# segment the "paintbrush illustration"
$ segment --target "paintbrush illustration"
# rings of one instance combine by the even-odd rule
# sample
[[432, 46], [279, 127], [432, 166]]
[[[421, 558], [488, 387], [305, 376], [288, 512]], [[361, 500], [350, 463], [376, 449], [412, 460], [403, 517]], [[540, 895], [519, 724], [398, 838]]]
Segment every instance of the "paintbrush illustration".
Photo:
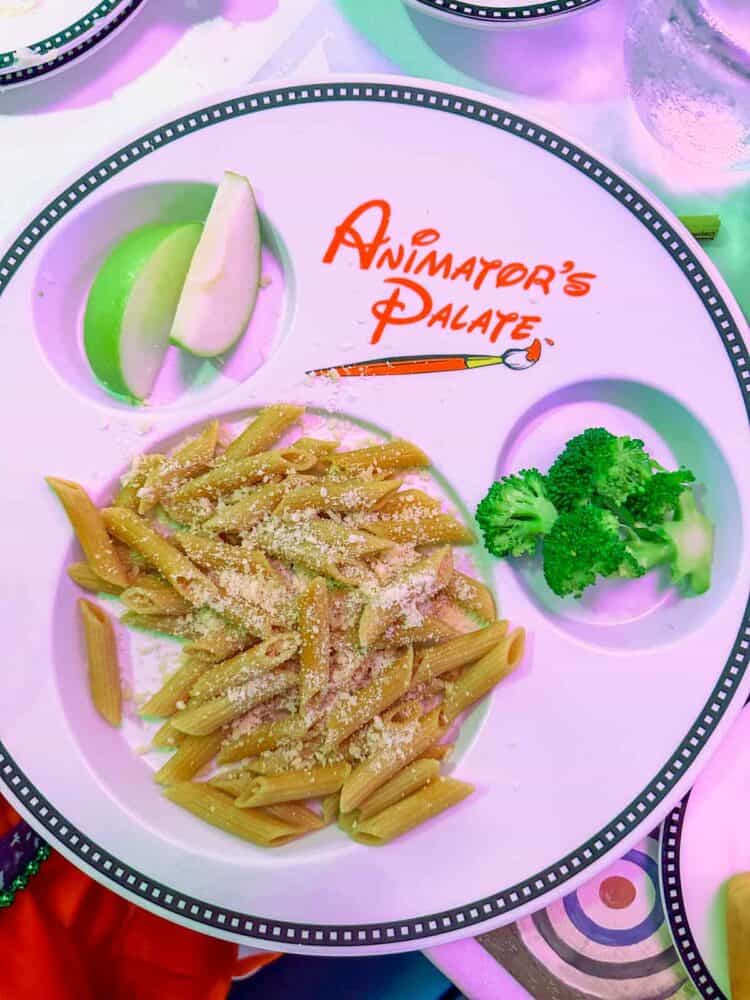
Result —
[[409, 375], [459, 371], [501, 365], [515, 371], [525, 370], [536, 364], [541, 355], [541, 343], [536, 339], [528, 348], [510, 348], [500, 355], [481, 355], [447, 354], [411, 356], [397, 356], [328, 367], [307, 372], [311, 375], [344, 377]]

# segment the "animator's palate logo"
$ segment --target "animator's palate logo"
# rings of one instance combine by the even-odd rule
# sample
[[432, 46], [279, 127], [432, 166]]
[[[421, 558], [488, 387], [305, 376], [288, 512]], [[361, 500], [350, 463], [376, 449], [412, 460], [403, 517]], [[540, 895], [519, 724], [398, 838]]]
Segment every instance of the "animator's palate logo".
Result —
[[[561, 295], [574, 299], [588, 296], [598, 275], [580, 268], [573, 259], [555, 264], [507, 260], [479, 255], [463, 257], [444, 247], [440, 230], [428, 227], [412, 233], [407, 241], [397, 241], [391, 233], [392, 207], [385, 199], [371, 199], [354, 208], [337, 227], [322, 259], [324, 264], [333, 266], [352, 254], [361, 271], [379, 271], [383, 276], [383, 293], [371, 306], [373, 322], [369, 343], [378, 344], [389, 332], [408, 327], [458, 332], [481, 337], [488, 343], [507, 347], [501, 355], [425, 355], [377, 359], [319, 370], [313, 374], [380, 375], [456, 370], [498, 364], [517, 370], [530, 367], [541, 359], [543, 345], [554, 346], [554, 340], [543, 331], [543, 315], [531, 303], [547, 296]], [[488, 292], [495, 293], [503, 305], [487, 307]]]

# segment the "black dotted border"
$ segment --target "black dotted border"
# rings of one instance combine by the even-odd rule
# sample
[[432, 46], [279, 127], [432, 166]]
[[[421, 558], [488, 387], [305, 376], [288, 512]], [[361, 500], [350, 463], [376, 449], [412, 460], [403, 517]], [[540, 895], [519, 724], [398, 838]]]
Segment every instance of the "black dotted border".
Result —
[[459, 0], [416, 0], [422, 5], [436, 11], [466, 19], [494, 23], [501, 21], [521, 23], [547, 17], [557, 16], [587, 7], [599, 2], [599, 0], [550, 0], [540, 3], [509, 8], [495, 8], [469, 3], [464, 3]]
[[[0, 89], [23, 83], [55, 72], [89, 51], [114, 32], [140, 7], [146, 0], [103, 0], [83, 18], [57, 34], [29, 46], [32, 51], [41, 56], [47, 56], [59, 49], [63, 50], [41, 62], [14, 70], [16, 50], [0, 53]], [[110, 15], [124, 4], [123, 9], [97, 30], [93, 30], [101, 19]], [[69, 48], [65, 47], [78, 38], [80, 43]]]
[[663, 824], [660, 861], [660, 871], [665, 910], [671, 934], [681, 960], [688, 971], [694, 985], [705, 1000], [730, 1000], [716, 982], [704, 962], [688, 921], [681, 881], [681, 869], [680, 865], [682, 832], [690, 798], [689, 793], [673, 811]]
[[[654, 779], [615, 819], [574, 852], [520, 883], [462, 907], [401, 922], [376, 925], [307, 926], [269, 920], [208, 905], [161, 884], [132, 869], [86, 837], [55, 810], [26, 777], [0, 742], [0, 780], [56, 842], [115, 884], [155, 906], [208, 927], [276, 945], [288, 944], [340, 948], [384, 945], [428, 939], [504, 916], [527, 904], [541, 902], [547, 893], [577, 876], [608, 853], [654, 812], [688, 771], [726, 713], [747, 670], [750, 645], [750, 606], [749, 602], [730, 656], [706, 705], [679, 746]], [[750, 418], [750, 372], [742, 336], [714, 282], [705, 274], [693, 250], [648, 201], [602, 163], [573, 144], [526, 119], [477, 100], [417, 86], [352, 82], [294, 86], [257, 92], [217, 103], [173, 120], [126, 145], [77, 179], [31, 221], [0, 261], [0, 296], [30, 250], [80, 201], [135, 162], [182, 137], [216, 124], [268, 110], [312, 103], [346, 101], [404, 104], [453, 114], [495, 127], [544, 149], [588, 177], [620, 202], [664, 246], [702, 301], [729, 356]]]

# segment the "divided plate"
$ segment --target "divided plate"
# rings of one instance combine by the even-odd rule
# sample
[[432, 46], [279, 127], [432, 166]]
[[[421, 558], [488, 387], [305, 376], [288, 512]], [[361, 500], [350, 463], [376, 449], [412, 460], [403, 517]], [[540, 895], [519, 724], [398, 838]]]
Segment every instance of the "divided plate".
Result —
[[[507, 923], [572, 890], [644, 836], [684, 794], [747, 695], [749, 551], [743, 540], [750, 500], [747, 357], [741, 313], [714, 268], [679, 222], [636, 182], [553, 131], [471, 93], [409, 79], [364, 78], [283, 85], [225, 97], [150, 128], [90, 163], [42, 206], [0, 260], [0, 317], [8, 363], [3, 396], [2, 603], [7, 659], [0, 716], [0, 781], [35, 829], [94, 877], [164, 916], [249, 944], [340, 954], [419, 948]], [[375, 433], [411, 438], [431, 455], [440, 483], [467, 517], [496, 475], [530, 464], [546, 467], [568, 438], [591, 424], [642, 436], [657, 458], [694, 468], [718, 530], [714, 586], [701, 598], [682, 598], [656, 576], [599, 588], [581, 602], [554, 600], [534, 562], [521, 569], [483, 557], [478, 567], [491, 575], [504, 615], [529, 629], [526, 663], [470, 718], [450, 769], [475, 783], [478, 791], [460, 806], [383, 849], [364, 849], [332, 828], [269, 853], [202, 825], [163, 799], [129, 740], [100, 721], [89, 703], [73, 587], [63, 572], [75, 550], [66, 518], [42, 480], [45, 473], [76, 479], [103, 501], [134, 453], [158, 449], [212, 414], [233, 419], [276, 399], [306, 403], [321, 416], [331, 411]], [[136, 411], [108, 396], [92, 381], [82, 352], [80, 318], [88, 286], [104, 253], [125, 231], [150, 220], [177, 221], [205, 216], [215, 182], [227, 167], [252, 177], [263, 214], [267, 286], [243, 344], [220, 364], [169, 358], [151, 406]], [[305, 375], [311, 370], [407, 355], [416, 374], [331, 379]], [[420, 375], [425, 355], [506, 356], [506, 362]], [[359, 251], [335, 235], [356, 208]], [[371, 255], [379, 231], [391, 240]]]

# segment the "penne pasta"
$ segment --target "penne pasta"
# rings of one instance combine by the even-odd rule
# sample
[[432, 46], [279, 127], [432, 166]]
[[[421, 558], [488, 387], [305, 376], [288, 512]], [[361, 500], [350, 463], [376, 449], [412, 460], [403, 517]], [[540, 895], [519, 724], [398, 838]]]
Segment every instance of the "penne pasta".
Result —
[[309, 728], [308, 720], [303, 716], [293, 714], [273, 721], [260, 724], [248, 732], [225, 743], [219, 752], [217, 759], [220, 764], [231, 763], [275, 749], [282, 741], [300, 739]]
[[368, 531], [376, 536], [401, 544], [410, 543], [416, 545], [463, 545], [472, 544], [475, 540], [473, 533], [463, 524], [451, 515], [437, 512], [424, 517], [399, 517], [375, 522], [368, 525]]
[[370, 509], [380, 500], [399, 488], [400, 483], [396, 480], [370, 481], [353, 480], [327, 481], [300, 486], [285, 494], [281, 502], [276, 509], [276, 513], [280, 514], [307, 509], [313, 511], [332, 511], [338, 513], [349, 513]]
[[329, 679], [329, 661], [330, 633], [327, 586], [325, 580], [316, 577], [299, 599], [299, 630], [301, 643], [300, 654], [300, 705], [303, 710], [316, 696], [327, 690]]
[[157, 749], [175, 749], [181, 742], [187, 738], [185, 734], [175, 729], [168, 718], [152, 737], [151, 744], [152, 748]]
[[467, 575], [456, 571], [451, 578], [445, 592], [451, 597], [463, 608], [485, 621], [492, 622], [497, 619], [497, 612], [494, 598], [490, 590], [479, 581]]
[[295, 565], [299, 564], [315, 572], [338, 582], [355, 584], [359, 581], [357, 576], [352, 573], [351, 559], [341, 558], [340, 548], [315, 542], [310, 536], [307, 524], [285, 520], [273, 516], [268, 518], [255, 528], [252, 535], [252, 542], [271, 555]]
[[376, 650], [407, 645], [416, 646], [427, 646], [445, 642], [449, 639], [454, 638], [459, 634], [453, 627], [437, 618], [426, 619], [421, 625], [411, 626], [397, 623], [386, 630], [370, 647]]
[[121, 623], [129, 627], [162, 634], [174, 638], [194, 638], [201, 634], [195, 612], [182, 615], [170, 614], [144, 614], [132, 611], [126, 611], [120, 619]]
[[277, 670], [262, 673], [252, 678], [242, 687], [231, 688], [226, 695], [177, 712], [172, 721], [175, 728], [191, 735], [206, 735], [228, 724], [253, 707], [282, 693], [295, 686], [298, 681], [298, 670], [290, 668], [283, 667]]
[[223, 733], [217, 732], [204, 736], [185, 736], [174, 753], [154, 775], [154, 780], [160, 784], [171, 784], [192, 779], [201, 769], [207, 765], [216, 754], [221, 743]]
[[474, 704], [516, 668], [523, 658], [525, 639], [524, 629], [516, 629], [478, 661], [463, 670], [457, 681], [448, 684], [442, 711], [442, 719], [444, 723], [450, 723], [460, 714]]
[[114, 629], [110, 619], [103, 610], [89, 600], [81, 598], [78, 602], [83, 624], [87, 656], [89, 685], [93, 703], [100, 716], [112, 726], [120, 726], [122, 711], [121, 706], [122, 700], [119, 669]]
[[234, 460], [267, 451], [290, 427], [300, 419], [304, 412], [304, 407], [288, 404], [274, 404], [263, 409], [227, 447], [223, 456], [223, 460]]
[[328, 746], [338, 746], [349, 736], [399, 699], [410, 688], [413, 666], [413, 652], [410, 648], [364, 687], [352, 694], [346, 694], [335, 703], [326, 720], [326, 742]]
[[236, 798], [246, 785], [248, 776], [247, 772], [234, 774], [232, 773], [220, 773], [209, 779], [208, 784]]
[[242, 487], [255, 485], [269, 481], [269, 477], [276, 476], [282, 477], [293, 472], [303, 471], [315, 464], [316, 457], [305, 451], [288, 448], [280, 451], [267, 451], [224, 462], [208, 472], [184, 484], [173, 496], [173, 501], [177, 508], [202, 500], [214, 500], [223, 495], [227, 495]]
[[356, 814], [358, 823], [371, 817], [400, 801], [430, 782], [436, 780], [440, 773], [440, 765], [438, 760], [422, 758], [411, 763], [382, 786], [364, 801], [359, 807]]
[[407, 489], [396, 493], [391, 493], [377, 503], [374, 508], [381, 517], [395, 516], [410, 519], [428, 516], [432, 514], [441, 512], [441, 505], [439, 501], [418, 489]]
[[440, 676], [450, 671], [476, 661], [496, 647], [506, 637], [508, 626], [507, 621], [501, 621], [476, 631], [456, 637], [425, 651], [421, 656], [415, 672], [415, 680], [421, 681]]
[[301, 802], [283, 802], [266, 807], [267, 812], [307, 833], [321, 829], [327, 824], [323, 818]]
[[275, 509], [284, 496], [291, 477], [283, 482], [276, 482], [254, 487], [240, 500], [220, 504], [215, 514], [202, 523], [201, 530], [205, 532], [217, 533], [240, 533], [251, 529], [268, 514]]
[[295, 447], [308, 451], [320, 458], [328, 456], [337, 451], [339, 446], [338, 442], [307, 437], [298, 438], [294, 443]]
[[187, 699], [191, 688], [202, 674], [208, 669], [207, 664], [188, 656], [182, 664], [166, 681], [161, 688], [150, 697], [141, 707], [139, 714], [146, 717], [163, 717], [172, 716], [177, 710], [181, 703]]
[[192, 605], [177, 593], [172, 586], [154, 576], [141, 576], [138, 581], [121, 592], [121, 599], [126, 608], [142, 615], [161, 614], [183, 614], [191, 610]]
[[455, 744], [451, 743], [444, 744], [440, 743], [426, 749], [421, 755], [421, 759], [433, 759], [439, 761], [444, 761], [449, 757], [455, 748]]
[[336, 791], [323, 798], [322, 803], [323, 821], [327, 825], [337, 821], [339, 814], [339, 806], [340, 792]]
[[207, 606], [220, 614], [224, 614], [254, 634], [264, 636], [272, 628], [264, 615], [223, 591], [185, 555], [167, 540], [150, 527], [148, 523], [130, 511], [117, 508], [108, 508], [102, 512], [107, 528], [118, 538], [138, 551], [172, 586], [179, 594], [196, 607]]
[[68, 576], [82, 589], [95, 593], [102, 593], [116, 596], [122, 594], [123, 586], [108, 582], [97, 575], [86, 562], [77, 562], [67, 567]]
[[176, 490], [181, 484], [209, 467], [214, 456], [218, 439], [219, 423], [213, 419], [200, 434], [180, 445], [172, 454], [153, 466], [147, 475], [143, 484], [137, 491], [138, 503], [138, 512], [142, 515], [147, 513], [159, 504], [163, 498]]
[[300, 830], [261, 809], [238, 809], [230, 796], [204, 783], [182, 782], [168, 786], [163, 790], [167, 798], [211, 825], [260, 846], [270, 847], [283, 845], [300, 834]]
[[185, 644], [184, 649], [185, 654], [210, 664], [218, 663], [241, 652], [258, 640], [241, 630], [223, 623], [217, 616], [217, 622], [221, 623], [219, 626]]
[[255, 776], [249, 778], [245, 788], [237, 799], [237, 806], [242, 808], [268, 806], [284, 802], [292, 802], [302, 799], [329, 795], [340, 789], [351, 770], [351, 766], [345, 762], [331, 765], [275, 775]]
[[193, 605], [197, 607], [220, 603], [220, 594], [210, 580], [181, 552], [165, 538], [154, 530], [149, 523], [131, 511], [119, 508], [106, 508], [102, 512], [105, 525], [114, 536], [137, 551], [142, 556], [170, 583], [175, 590]]
[[363, 821], [355, 823], [352, 834], [356, 840], [371, 846], [380, 846], [391, 841], [463, 800], [474, 790], [472, 785], [451, 778], [439, 777], [404, 799], [381, 812]]
[[362, 613], [358, 627], [359, 642], [365, 648], [377, 640], [387, 628], [403, 616], [404, 607], [426, 598], [433, 596], [445, 587], [449, 581], [453, 571], [451, 551], [447, 548], [442, 548], [397, 574], [393, 580], [372, 594]]
[[357, 450], [336, 454], [334, 461], [337, 470], [350, 476], [360, 475], [367, 472], [380, 472], [390, 473], [411, 468], [427, 468], [430, 464], [429, 459], [418, 447], [407, 441], [394, 440], [385, 444], [368, 447]]
[[[151, 454], [135, 459], [111, 506], [98, 511], [81, 487], [66, 480], [49, 479], [79, 537], [86, 559], [67, 568], [70, 578], [87, 591], [121, 598], [121, 624], [183, 641], [181, 664], [144, 703], [139, 714], [160, 720], [150, 746], [171, 752], [153, 777], [169, 799], [210, 824], [263, 847], [282, 844], [336, 821], [341, 829], [366, 845], [386, 843], [467, 795], [471, 786], [440, 778], [440, 767], [454, 746], [441, 743], [450, 725], [517, 665], [523, 655], [524, 633], [498, 621], [493, 595], [483, 583], [454, 569], [452, 547], [474, 541], [467, 526], [418, 484], [427, 477], [408, 473], [430, 465], [425, 453], [403, 439], [342, 452], [338, 441], [288, 434], [304, 408], [286, 403], [264, 407], [222, 451], [218, 420], [209, 421], [195, 437], [177, 444], [168, 455]], [[108, 721], [119, 723], [122, 708], [113, 624], [96, 603], [81, 599], [93, 703]]]
[[150, 473], [160, 466], [166, 457], [160, 454], [147, 454], [138, 457], [127, 475], [123, 479], [112, 506], [126, 508], [137, 512], [139, 507], [139, 491], [144, 485]]
[[96, 575], [108, 583], [125, 588], [129, 582], [128, 575], [117, 553], [102, 516], [81, 486], [71, 481], [47, 476], [47, 482], [56, 494], [63, 506], [83, 551], [87, 562]]
[[221, 570], [230, 569], [240, 573], [253, 573], [261, 566], [262, 554], [242, 546], [228, 544], [216, 538], [180, 529], [173, 537], [181, 549], [196, 565], [205, 570]]
[[252, 675], [273, 669], [290, 660], [297, 652], [300, 646], [300, 638], [294, 633], [282, 633], [261, 642], [232, 658], [212, 667], [202, 674], [190, 690], [191, 703], [206, 701], [219, 696], [230, 688], [247, 681]]
[[440, 735], [440, 709], [436, 708], [416, 723], [410, 723], [402, 726], [392, 725], [386, 728], [382, 749], [355, 767], [341, 788], [340, 812], [350, 813], [405, 766], [423, 754], [425, 750], [436, 742]]

